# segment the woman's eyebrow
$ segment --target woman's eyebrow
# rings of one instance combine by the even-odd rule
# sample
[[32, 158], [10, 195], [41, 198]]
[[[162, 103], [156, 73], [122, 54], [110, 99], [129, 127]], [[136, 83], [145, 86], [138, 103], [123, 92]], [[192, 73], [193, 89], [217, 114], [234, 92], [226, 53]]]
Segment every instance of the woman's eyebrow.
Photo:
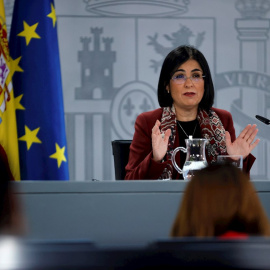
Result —
[[[202, 72], [203, 71], [197, 68], [194, 69], [190, 71], [193, 72], [198, 71]], [[187, 72], [183, 69], [179, 69], [174, 72], [182, 71], [180, 72]]]

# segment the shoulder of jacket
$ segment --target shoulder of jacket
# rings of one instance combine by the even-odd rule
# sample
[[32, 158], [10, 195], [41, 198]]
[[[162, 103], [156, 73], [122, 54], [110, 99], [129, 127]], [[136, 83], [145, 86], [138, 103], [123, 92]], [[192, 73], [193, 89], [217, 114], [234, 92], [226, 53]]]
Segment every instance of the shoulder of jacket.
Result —
[[212, 110], [218, 114], [220, 117], [220, 115], [225, 116], [231, 116], [231, 113], [230, 112], [226, 110], [213, 107], [210, 109]]
[[152, 118], [152, 117], [157, 119], [160, 118], [161, 118], [162, 112], [162, 108], [157, 108], [159, 109], [155, 109], [150, 111], [142, 112], [141, 115], [140, 113], [138, 117], [141, 117]]

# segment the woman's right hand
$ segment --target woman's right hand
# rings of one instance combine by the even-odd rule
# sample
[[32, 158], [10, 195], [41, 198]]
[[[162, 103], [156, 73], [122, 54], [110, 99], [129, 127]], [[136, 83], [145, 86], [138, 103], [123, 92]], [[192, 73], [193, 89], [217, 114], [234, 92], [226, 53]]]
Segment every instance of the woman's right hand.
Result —
[[152, 140], [153, 160], [157, 162], [159, 162], [163, 159], [166, 154], [168, 146], [168, 141], [171, 134], [171, 129], [167, 129], [163, 135], [160, 130], [160, 124], [161, 124], [159, 120], [157, 120], [152, 130], [152, 136], [151, 134]]

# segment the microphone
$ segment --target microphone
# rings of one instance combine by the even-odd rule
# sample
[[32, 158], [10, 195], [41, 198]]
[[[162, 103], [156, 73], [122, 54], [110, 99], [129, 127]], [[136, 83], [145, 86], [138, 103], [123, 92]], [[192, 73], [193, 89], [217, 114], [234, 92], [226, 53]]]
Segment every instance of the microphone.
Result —
[[270, 120], [264, 117], [257, 115], [255, 117], [262, 122], [268, 125], [270, 124]]

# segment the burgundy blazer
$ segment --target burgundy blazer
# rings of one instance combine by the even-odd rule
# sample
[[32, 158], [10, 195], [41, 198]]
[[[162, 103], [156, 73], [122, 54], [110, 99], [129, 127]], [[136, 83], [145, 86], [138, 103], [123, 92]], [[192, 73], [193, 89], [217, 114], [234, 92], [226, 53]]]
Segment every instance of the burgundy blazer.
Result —
[[[149, 179], [156, 180], [159, 178], [162, 173], [168, 162], [172, 164], [169, 160], [162, 163], [156, 162], [152, 159], [152, 146], [151, 137], [152, 129], [157, 119], [161, 121], [162, 112], [162, 108], [161, 108], [146, 112], [140, 114], [137, 118], [135, 124], [135, 130], [132, 142], [130, 148], [129, 159], [128, 163], [125, 168], [126, 172], [125, 180], [145, 180]], [[231, 113], [225, 110], [214, 108], [211, 109], [216, 112], [220, 119], [226, 131], [230, 133], [232, 142], [236, 139], [234, 126]], [[251, 154], [243, 161], [243, 168], [248, 174], [256, 158]], [[179, 139], [178, 130], [176, 127], [176, 136], [175, 140], [174, 147], [175, 148], [179, 146]], [[173, 168], [174, 169], [172, 177], [174, 179], [179, 179], [179, 174], [172, 165]], [[180, 160], [176, 161], [179, 165]]]

